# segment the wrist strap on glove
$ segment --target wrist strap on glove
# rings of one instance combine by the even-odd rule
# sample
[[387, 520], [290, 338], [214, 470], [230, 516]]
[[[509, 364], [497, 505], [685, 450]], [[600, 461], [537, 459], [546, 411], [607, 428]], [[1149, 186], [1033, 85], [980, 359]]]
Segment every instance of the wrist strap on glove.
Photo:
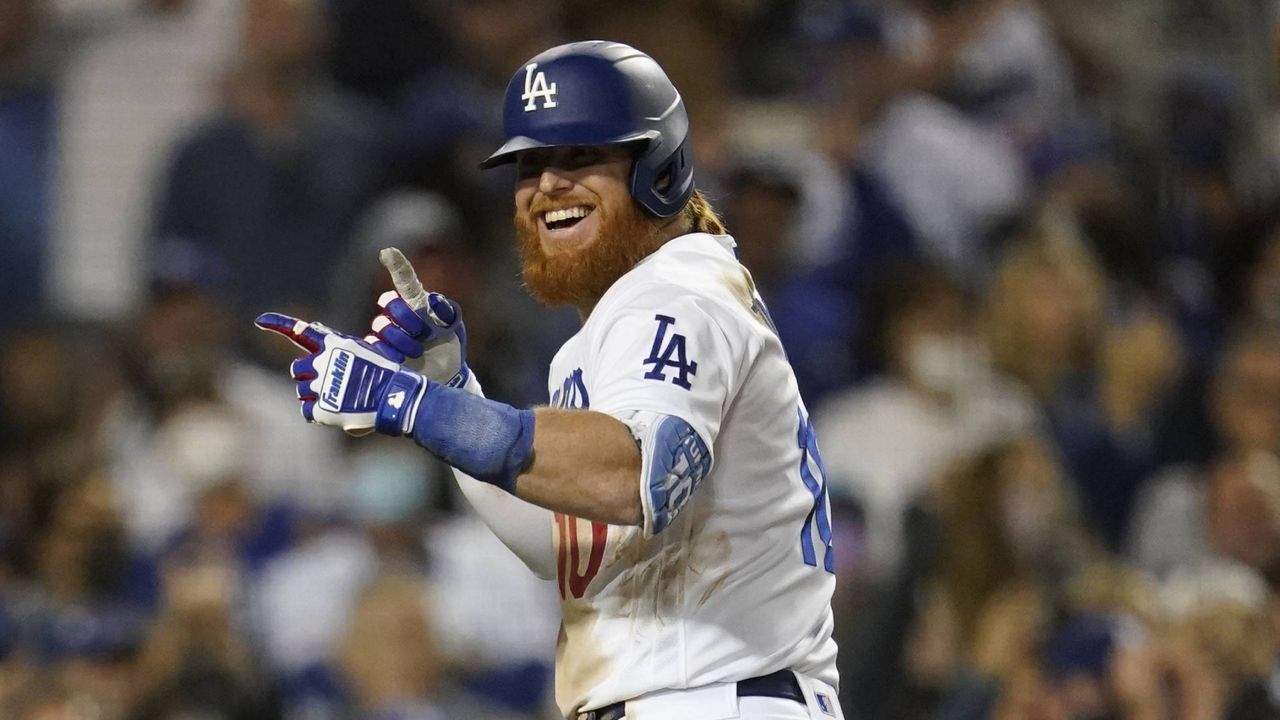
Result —
[[375, 421], [375, 428], [378, 432], [393, 436], [412, 433], [415, 417], [414, 412], [426, 388], [428, 381], [422, 376], [414, 372], [402, 370], [394, 375], [388, 382], [382, 399], [378, 406]]

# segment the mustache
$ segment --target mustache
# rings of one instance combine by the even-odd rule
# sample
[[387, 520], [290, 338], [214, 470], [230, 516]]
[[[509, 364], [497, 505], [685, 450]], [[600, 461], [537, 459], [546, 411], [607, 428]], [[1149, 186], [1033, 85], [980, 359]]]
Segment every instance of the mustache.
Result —
[[[596, 203], [588, 200], [555, 200], [544, 199], [532, 203], [527, 214], [535, 218], [539, 217], [549, 211], [566, 209], [573, 207], [585, 207], [591, 210], [597, 209]], [[517, 211], [517, 215], [521, 214]]]
[[566, 305], [585, 307], [593, 305], [613, 283], [658, 246], [659, 228], [644, 216], [637, 205], [632, 204], [621, 208], [595, 207], [599, 220], [596, 238], [586, 246], [572, 253], [547, 255], [542, 247], [538, 224], [531, 212], [517, 212], [515, 217], [518, 245], [522, 261], [522, 275], [526, 289], [538, 300], [547, 306]]

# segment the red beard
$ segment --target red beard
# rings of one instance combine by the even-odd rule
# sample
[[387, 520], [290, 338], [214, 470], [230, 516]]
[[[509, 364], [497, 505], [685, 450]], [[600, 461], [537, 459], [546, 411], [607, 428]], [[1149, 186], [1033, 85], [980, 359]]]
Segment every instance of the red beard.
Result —
[[592, 307], [615, 281], [658, 248], [659, 227], [633, 203], [629, 203], [615, 215], [600, 205], [592, 211], [600, 214], [597, 238], [580, 250], [549, 255], [543, 251], [539, 236], [537, 221], [532, 213], [516, 212], [515, 223], [522, 262], [522, 272], [524, 283], [534, 297], [547, 306], [566, 305], [582, 308]]

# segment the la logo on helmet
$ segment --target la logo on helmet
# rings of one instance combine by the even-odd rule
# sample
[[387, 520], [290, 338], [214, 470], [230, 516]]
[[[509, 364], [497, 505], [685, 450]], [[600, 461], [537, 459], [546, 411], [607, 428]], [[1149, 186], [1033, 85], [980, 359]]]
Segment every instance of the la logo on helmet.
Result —
[[535, 76], [534, 72], [538, 63], [530, 63], [525, 67], [526, 73], [523, 93], [520, 98], [525, 100], [524, 111], [528, 112], [537, 109], [535, 99], [542, 98], [542, 109], [553, 108], [557, 106], [554, 97], [557, 91], [557, 83], [548, 84], [544, 72], [538, 71]]

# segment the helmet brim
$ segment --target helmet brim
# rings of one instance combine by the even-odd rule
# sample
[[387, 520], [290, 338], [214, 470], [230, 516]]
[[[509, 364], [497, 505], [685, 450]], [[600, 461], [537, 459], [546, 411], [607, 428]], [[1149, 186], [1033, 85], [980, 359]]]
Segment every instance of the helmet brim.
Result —
[[618, 145], [652, 141], [659, 136], [658, 132], [650, 130], [603, 138], [597, 141], [584, 141], [571, 143], [542, 141], [528, 136], [517, 136], [510, 139], [478, 165], [480, 169], [488, 169], [514, 162], [518, 153], [531, 149], [578, 146], [599, 146]]

